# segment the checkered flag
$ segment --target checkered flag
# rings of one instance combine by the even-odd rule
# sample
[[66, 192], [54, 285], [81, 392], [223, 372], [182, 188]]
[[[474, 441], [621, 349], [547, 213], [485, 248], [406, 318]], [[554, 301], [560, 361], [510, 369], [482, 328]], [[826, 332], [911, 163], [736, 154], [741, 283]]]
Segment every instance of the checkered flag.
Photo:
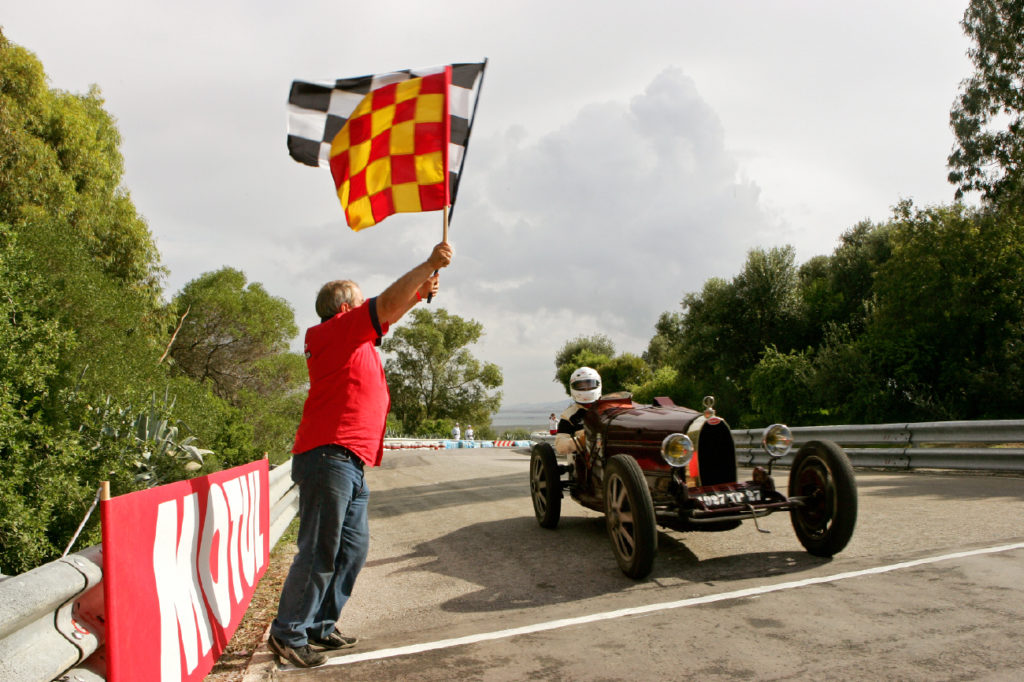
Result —
[[[288, 130], [287, 143], [290, 155], [297, 161], [307, 165], [328, 167], [332, 142], [354, 110], [368, 93], [387, 85], [442, 72], [447, 68], [443, 66], [414, 69], [323, 82], [293, 81], [288, 102]], [[452, 72], [449, 101], [450, 138], [448, 152], [450, 203], [454, 205], [457, 189], [476, 109], [486, 61], [478, 63], [461, 63], [451, 65]]]

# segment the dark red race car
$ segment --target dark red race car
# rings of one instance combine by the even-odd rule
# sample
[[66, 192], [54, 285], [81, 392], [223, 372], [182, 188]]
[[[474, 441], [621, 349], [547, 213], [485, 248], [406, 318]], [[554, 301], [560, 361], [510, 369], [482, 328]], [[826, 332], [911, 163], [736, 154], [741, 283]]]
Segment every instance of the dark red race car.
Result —
[[559, 522], [563, 491], [585, 507], [604, 513], [613, 550], [622, 572], [637, 580], [651, 573], [657, 549], [657, 526], [683, 531], [696, 530], [725, 531], [777, 511], [789, 511], [796, 536], [807, 551], [816, 556], [831, 556], [841, 551], [852, 537], [857, 515], [857, 493], [853, 471], [846, 453], [836, 444], [828, 440], [810, 441], [801, 447], [792, 462], [787, 495], [777, 490], [771, 473], [772, 463], [789, 452], [793, 441], [788, 427], [778, 424], [766, 428], [762, 443], [770, 457], [768, 467], [754, 466], [751, 481], [740, 482], [734, 442], [728, 424], [714, 412], [714, 398], [705, 397], [703, 412], [679, 406], [666, 398], [656, 398], [652, 405], [634, 403], [629, 394], [613, 394], [590, 405], [584, 423], [585, 440], [574, 465], [560, 463], [551, 444], [543, 441], [531, 447], [530, 486], [536, 518], [543, 528], [555, 528]]

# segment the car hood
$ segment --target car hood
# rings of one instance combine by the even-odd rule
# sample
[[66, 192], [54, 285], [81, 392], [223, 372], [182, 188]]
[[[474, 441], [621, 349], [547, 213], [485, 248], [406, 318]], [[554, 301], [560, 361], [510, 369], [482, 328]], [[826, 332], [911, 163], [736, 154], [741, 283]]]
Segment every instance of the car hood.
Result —
[[677, 406], [651, 406], [619, 401], [613, 404], [597, 405], [595, 417], [602, 427], [609, 432], [629, 432], [649, 438], [657, 434], [686, 433], [691, 425], [702, 413], [691, 409]]

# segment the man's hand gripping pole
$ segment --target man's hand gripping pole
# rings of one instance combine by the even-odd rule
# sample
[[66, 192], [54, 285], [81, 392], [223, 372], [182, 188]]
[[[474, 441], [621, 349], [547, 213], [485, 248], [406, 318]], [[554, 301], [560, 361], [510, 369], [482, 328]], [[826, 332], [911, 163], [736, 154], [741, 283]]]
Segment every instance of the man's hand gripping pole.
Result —
[[[449, 223], [448, 219], [449, 213], [449, 207], [447, 204], [443, 210], [443, 237], [442, 241], [446, 243], [448, 242], [448, 227]], [[428, 293], [427, 300], [429, 304], [432, 300], [433, 293], [432, 291]], [[433, 274], [437, 276], [440, 270], [435, 270]]]

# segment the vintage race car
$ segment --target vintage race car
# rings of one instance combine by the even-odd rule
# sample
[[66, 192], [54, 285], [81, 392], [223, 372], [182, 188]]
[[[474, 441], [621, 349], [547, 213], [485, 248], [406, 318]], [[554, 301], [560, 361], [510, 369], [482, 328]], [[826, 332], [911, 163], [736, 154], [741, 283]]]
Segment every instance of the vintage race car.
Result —
[[669, 398], [656, 398], [652, 405], [634, 403], [628, 393], [608, 395], [590, 405], [584, 420], [584, 442], [577, 442], [578, 452], [568, 463], [560, 463], [551, 444], [544, 441], [531, 446], [530, 487], [536, 518], [541, 527], [555, 529], [560, 519], [563, 491], [585, 507], [605, 513], [607, 529], [619, 567], [630, 578], [642, 579], [651, 572], [657, 549], [658, 525], [672, 530], [728, 530], [777, 511], [788, 511], [799, 542], [813, 555], [827, 557], [842, 551], [852, 536], [857, 516], [857, 493], [853, 470], [846, 453], [834, 442], [823, 440], [806, 442], [798, 451], [791, 465], [787, 495], [777, 490], [771, 472], [773, 463], [790, 451], [793, 441], [789, 428], [778, 423], [767, 428], [761, 443], [770, 457], [768, 467], [754, 466], [750, 481], [739, 482], [735, 445], [728, 424], [715, 413], [713, 396], [705, 398], [703, 412], [675, 405]]

